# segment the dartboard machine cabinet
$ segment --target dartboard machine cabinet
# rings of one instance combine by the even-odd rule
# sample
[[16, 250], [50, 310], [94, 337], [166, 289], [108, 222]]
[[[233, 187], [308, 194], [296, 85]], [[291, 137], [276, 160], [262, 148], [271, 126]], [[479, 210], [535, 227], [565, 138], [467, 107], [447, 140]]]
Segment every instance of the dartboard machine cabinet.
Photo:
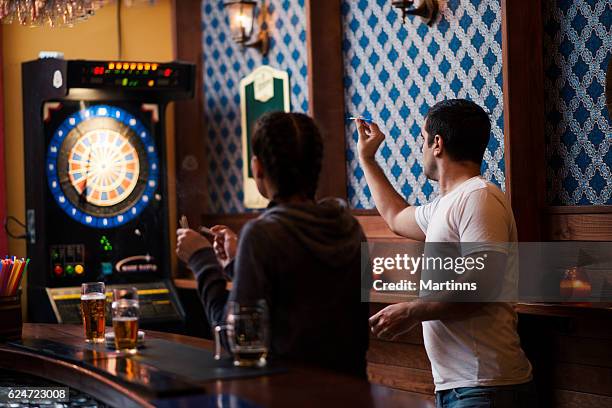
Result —
[[41, 322], [80, 323], [80, 287], [83, 282], [105, 281], [108, 297], [113, 288], [136, 287], [139, 293], [141, 326], [174, 331], [179, 330], [184, 320], [184, 313], [171, 280], [165, 130], [165, 110], [169, 101], [193, 98], [195, 66], [176, 62], [168, 63], [70, 60], [47, 58], [23, 63], [22, 68], [26, 197], [27, 253], [30, 260], [28, 275], [28, 312], [30, 321]]

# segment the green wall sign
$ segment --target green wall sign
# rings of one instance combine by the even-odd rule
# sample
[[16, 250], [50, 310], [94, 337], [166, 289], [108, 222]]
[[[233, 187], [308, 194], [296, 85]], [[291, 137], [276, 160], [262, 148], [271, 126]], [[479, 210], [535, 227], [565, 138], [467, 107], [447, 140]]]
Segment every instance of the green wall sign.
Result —
[[246, 208], [265, 208], [269, 202], [258, 192], [251, 170], [250, 164], [252, 155], [250, 142], [255, 121], [266, 112], [275, 111], [290, 112], [289, 76], [287, 72], [274, 69], [268, 66], [262, 66], [257, 68], [250, 74], [240, 81], [241, 108], [242, 142], [244, 204]]

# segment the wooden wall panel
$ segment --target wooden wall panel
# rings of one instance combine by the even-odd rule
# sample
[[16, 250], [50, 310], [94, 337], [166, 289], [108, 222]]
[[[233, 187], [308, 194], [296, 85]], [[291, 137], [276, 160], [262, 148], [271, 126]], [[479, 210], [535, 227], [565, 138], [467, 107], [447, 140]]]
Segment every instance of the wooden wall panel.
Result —
[[424, 348], [421, 344], [411, 344], [386, 341], [371, 338], [367, 358], [369, 363], [384, 364], [431, 371], [431, 365]]
[[545, 149], [544, 126], [543, 51], [542, 40], [543, 30], [541, 14], [542, 5], [540, 1], [524, 1], [502, 0], [502, 37], [504, 116], [504, 141], [506, 176], [506, 190], [511, 202], [518, 228], [519, 241], [541, 241], [541, 216], [545, 201]]
[[[174, 102], [174, 179], [169, 180], [169, 191], [175, 193], [176, 207], [175, 212], [171, 210], [175, 219], [171, 220], [170, 229], [172, 234], [176, 226], [178, 217], [185, 214], [192, 223], [200, 218], [200, 214], [205, 211], [208, 202], [206, 146], [206, 128], [204, 119], [202, 87], [202, 63], [201, 14], [201, 0], [173, 0], [173, 9], [175, 21], [174, 32], [176, 44], [176, 59], [187, 62], [194, 63], [196, 67], [195, 94], [193, 99]], [[186, 277], [190, 278], [191, 274], [182, 263], [173, 261], [173, 265], [178, 265], [178, 268], [173, 267], [173, 274], [175, 278]], [[172, 238], [172, 250], [174, 251], [175, 239]]]
[[612, 407], [612, 398], [603, 396], [563, 390], [558, 390], [554, 392], [552, 406], [559, 408], [608, 408]]
[[[554, 366], [554, 372], [553, 383], [555, 389], [566, 390], [605, 396], [612, 397], [612, 368], [580, 364], [556, 363]], [[610, 347], [610, 343], [606, 346]]]
[[[545, 407], [569, 406], [588, 406], [599, 401], [604, 401], [612, 396], [612, 362], [611, 358], [612, 338], [606, 331], [611, 331], [608, 327], [609, 317], [559, 317], [528, 315], [519, 315], [519, 330], [522, 344], [534, 368], [534, 374], [540, 395]], [[603, 329], [598, 332], [597, 327]]]
[[[412, 345], [423, 346], [423, 338], [422, 327], [423, 326], [419, 325], [412, 330], [399, 336], [392, 341], [387, 341], [379, 340], [374, 337], [371, 337], [371, 340], [375, 342], [380, 348], [384, 348], [386, 345], [398, 343]], [[374, 315], [377, 311], [388, 305], [378, 304], [371, 304], [370, 311], [370, 315]], [[376, 343], [376, 341], [380, 341], [380, 343]]]
[[360, 223], [365, 234], [369, 241], [407, 241], [408, 239], [400, 236], [391, 231], [385, 221], [376, 210], [354, 210], [353, 213]]
[[[369, 377], [372, 382], [408, 391], [429, 394], [433, 394], [433, 378], [431, 372], [431, 366], [423, 344], [422, 326], [420, 324], [412, 330], [398, 337], [392, 341], [383, 340], [371, 337], [367, 356]], [[370, 308], [371, 316], [389, 304], [386, 303], [371, 303]]]
[[305, 5], [307, 28], [308, 71], [307, 75], [309, 94], [309, 113], [316, 121], [322, 130], [324, 139], [324, 155], [317, 196], [322, 197], [333, 196], [343, 198], [347, 198], [347, 188], [344, 117], [344, 72], [342, 52], [342, 37], [341, 0], [306, 0]]
[[430, 370], [426, 370], [403, 367], [393, 365], [373, 363], [368, 363], [368, 376], [371, 382], [384, 385], [390, 387], [433, 396], [434, 392], [433, 378]]
[[178, 214], [184, 214], [193, 222], [199, 219], [208, 202], [206, 147], [206, 128], [204, 119], [202, 83], [202, 63], [201, 0], [174, 0], [173, 4], [175, 17], [176, 59], [196, 64], [195, 97], [190, 100], [175, 102], [175, 147], [177, 210]]
[[564, 206], [560, 207], [552, 207], [548, 208], [544, 224], [545, 228], [545, 238], [549, 240], [560, 241], [572, 240], [583, 241], [612, 241], [612, 206]]
[[[608, 369], [612, 369], [612, 341], [595, 338], [583, 337], [583, 332], [578, 335], [570, 336], [559, 335], [552, 337], [550, 346], [558, 357], [558, 362], [566, 364], [578, 364], [592, 366], [596, 366]], [[612, 387], [609, 391], [612, 392]]]

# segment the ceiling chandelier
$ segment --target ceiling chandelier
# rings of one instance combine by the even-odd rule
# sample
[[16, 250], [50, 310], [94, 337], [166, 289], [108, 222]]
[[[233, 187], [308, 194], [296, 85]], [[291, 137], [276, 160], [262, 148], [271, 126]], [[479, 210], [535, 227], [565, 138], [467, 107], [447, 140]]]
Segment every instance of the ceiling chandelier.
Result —
[[[42, 26], [47, 25], [51, 27], [60, 27], [71, 26], [78, 22], [83, 21], [94, 15], [97, 10], [106, 5], [112, 3], [121, 2], [121, 0], [0, 0], [0, 22], [5, 24], [16, 23], [27, 26]], [[126, 5], [130, 6], [134, 3], [147, 3], [152, 4], [156, 0], [125, 0]]]

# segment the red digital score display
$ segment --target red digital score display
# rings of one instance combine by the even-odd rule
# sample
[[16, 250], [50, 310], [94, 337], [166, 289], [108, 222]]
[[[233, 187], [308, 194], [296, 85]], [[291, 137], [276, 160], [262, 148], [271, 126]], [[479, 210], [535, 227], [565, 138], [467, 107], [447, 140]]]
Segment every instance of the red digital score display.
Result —
[[[93, 75], [115, 74], [124, 73], [128, 70], [130, 74], [132, 73], [148, 75], [151, 72], [156, 72], [159, 64], [143, 63], [109, 63], [108, 67], [104, 66], [96, 66], [92, 68]], [[170, 68], [166, 68], [159, 72], [163, 77], [170, 77], [175, 72]]]
[[163, 64], [151, 62], [99, 61], [94, 62], [84, 61], [79, 61], [78, 72], [78, 79], [75, 75], [73, 79], [77, 84], [87, 87], [118, 87], [133, 90], [151, 89], [157, 90], [182, 89], [189, 84], [191, 72], [185, 67], [180, 64]]

